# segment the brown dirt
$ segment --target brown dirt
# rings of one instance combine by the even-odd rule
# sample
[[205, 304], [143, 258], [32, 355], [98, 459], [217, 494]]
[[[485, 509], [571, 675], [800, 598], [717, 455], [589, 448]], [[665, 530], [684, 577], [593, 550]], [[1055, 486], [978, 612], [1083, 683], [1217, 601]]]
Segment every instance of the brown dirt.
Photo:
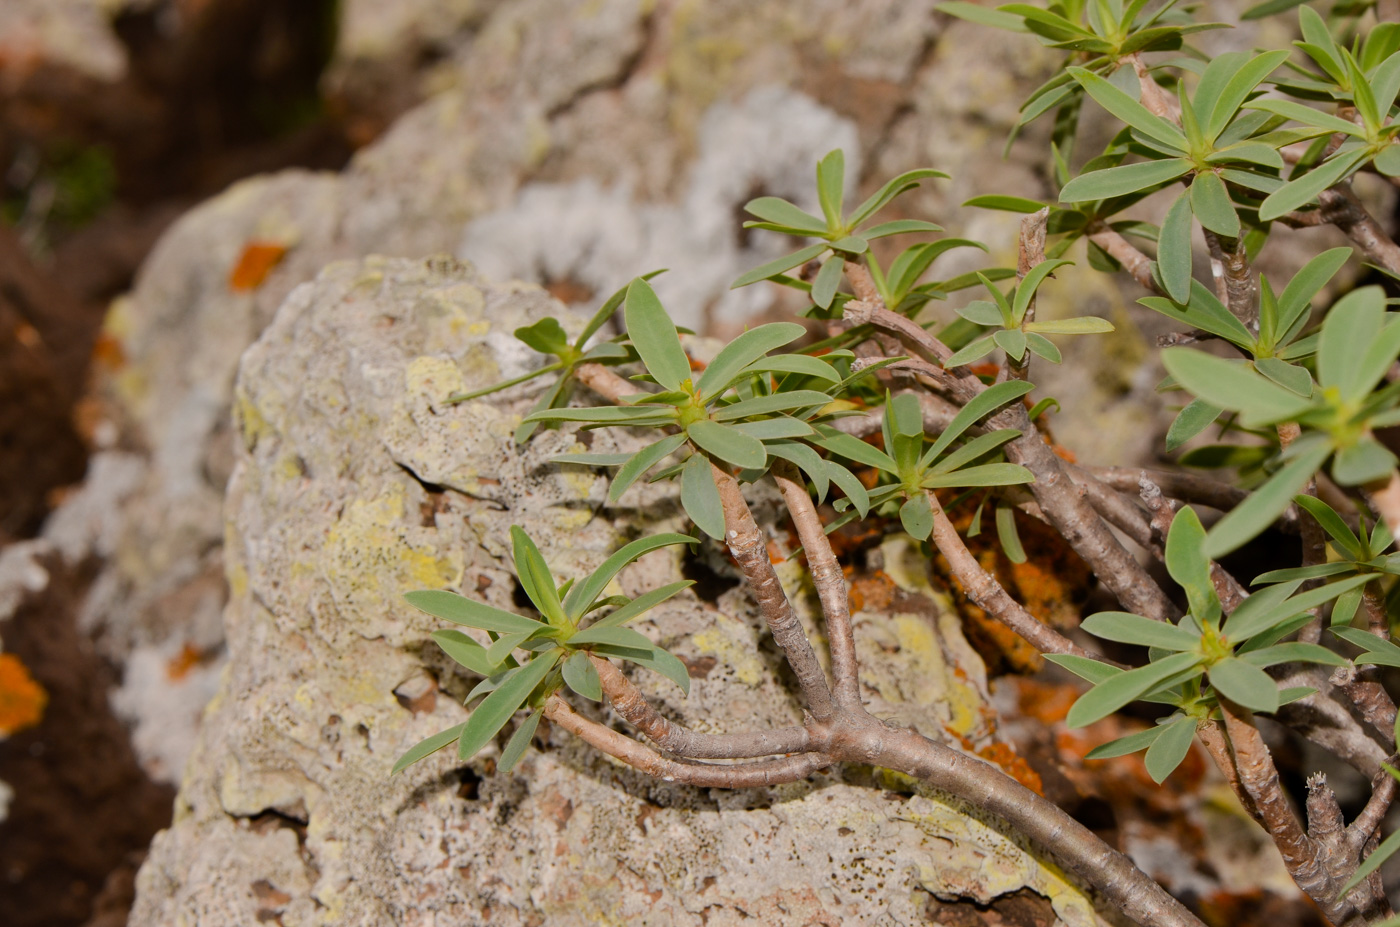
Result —
[[0, 907], [8, 927], [77, 927], [89, 921], [109, 927], [125, 923], [131, 899], [131, 881], [152, 835], [170, 820], [174, 789], [151, 782], [137, 763], [126, 728], [112, 713], [106, 696], [117, 678], [77, 627], [76, 618], [90, 578], [63, 567], [58, 558], [52, 558], [50, 588], [26, 601], [4, 628], [5, 651], [18, 657], [50, 697], [41, 723], [0, 743], [0, 778], [15, 790], [8, 818], [0, 827]]

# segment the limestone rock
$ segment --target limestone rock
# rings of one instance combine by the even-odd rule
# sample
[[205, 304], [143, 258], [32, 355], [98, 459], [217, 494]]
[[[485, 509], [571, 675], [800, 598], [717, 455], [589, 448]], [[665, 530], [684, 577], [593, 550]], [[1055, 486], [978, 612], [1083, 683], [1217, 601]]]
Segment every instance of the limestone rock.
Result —
[[[402, 591], [447, 586], [512, 610], [509, 525], [525, 526], [560, 577], [591, 569], [627, 537], [686, 526], [668, 483], [630, 489], [617, 506], [604, 505], [603, 480], [585, 467], [548, 465], [549, 456], [579, 447], [577, 432], [547, 431], [517, 452], [511, 431], [531, 400], [528, 388], [452, 406], [444, 398], [498, 377], [492, 336], [561, 309], [537, 287], [491, 286], [456, 261], [371, 259], [337, 263], [292, 293], [241, 364], [236, 398], [237, 454], [227, 500], [225, 557], [232, 595], [225, 616], [230, 660], [185, 773], [174, 824], [156, 840], [141, 874], [131, 924], [247, 923], [274, 918], [291, 925], [476, 923], [578, 925], [602, 921], [659, 924], [916, 924], [930, 895], [988, 900], [1026, 888], [1046, 898], [1065, 924], [1096, 924], [1086, 899], [1056, 872], [955, 802], [861, 769], [832, 770], [799, 784], [745, 792], [698, 790], [646, 779], [562, 732], [543, 728], [515, 773], [493, 774], [497, 744], [465, 764], [441, 753], [391, 778], [393, 760], [412, 743], [466, 717], [459, 701], [472, 681], [443, 657], [427, 636], [440, 622], [405, 605]], [[694, 667], [691, 695], [640, 669], [635, 680], [673, 717], [710, 731], [794, 723], [801, 714], [749, 598], [736, 586], [710, 602], [685, 592], [636, 625]], [[924, 614], [859, 614], [867, 699], [877, 713], [935, 736], [991, 742], [980, 665], [951, 621], [927, 598]], [[679, 578], [682, 553], [669, 548], [648, 556], [620, 580], [630, 594]], [[782, 573], [812, 632], [812, 593], [794, 566]], [[640, 447], [637, 435], [593, 432], [594, 449]], [[891, 547], [885, 563], [899, 577], [902, 552]], [[773, 491], [754, 487], [760, 513]]]

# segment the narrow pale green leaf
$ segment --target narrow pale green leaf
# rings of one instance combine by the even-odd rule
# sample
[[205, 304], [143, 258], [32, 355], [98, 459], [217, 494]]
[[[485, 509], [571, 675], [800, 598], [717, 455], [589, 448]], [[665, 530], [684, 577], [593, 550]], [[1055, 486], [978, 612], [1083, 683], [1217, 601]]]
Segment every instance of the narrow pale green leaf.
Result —
[[421, 741], [404, 753], [396, 762], [391, 771], [391, 775], [399, 773], [409, 766], [447, 746], [458, 739], [466, 725], [465, 722], [433, 735]]
[[616, 575], [628, 565], [648, 553], [668, 546], [697, 543], [695, 538], [677, 533], [665, 533], [635, 540], [627, 544], [610, 556], [584, 580], [574, 585], [565, 597], [563, 604], [566, 614], [576, 623], [586, 613]]
[[1257, 86], [1289, 57], [1291, 51], [1284, 49], [1248, 56], [1221, 91], [1205, 121], [1205, 134], [1210, 141], [1217, 139]]
[[764, 221], [805, 231], [815, 235], [824, 235], [829, 227], [817, 217], [805, 212], [789, 202], [777, 197], [766, 196], [752, 200], [744, 206], [746, 211]]
[[705, 399], [714, 398], [747, 367], [762, 358], [769, 352], [801, 338], [805, 333], [804, 327], [795, 323], [769, 323], [742, 333], [722, 349], [708, 365], [697, 383], [697, 388]]
[[1344, 119], [1295, 102], [1273, 98], [1262, 98], [1244, 104], [1245, 109], [1258, 110], [1285, 117], [1302, 124], [1324, 129], [1329, 133], [1340, 133], [1360, 137], [1365, 135], [1361, 127]]
[[824, 309], [830, 308], [843, 275], [845, 259], [838, 255], [834, 255], [826, 260], [822, 265], [812, 285], [811, 296], [814, 303]]
[[656, 672], [675, 683], [687, 696], [690, 688], [690, 678], [688, 669], [682, 661], [664, 649], [657, 647], [653, 647], [644, 654], [625, 658]]
[[1304, 368], [1281, 360], [1275, 357], [1265, 357], [1254, 360], [1253, 364], [1256, 370], [1273, 382], [1301, 397], [1306, 398], [1312, 395], [1314, 385], [1311, 374]]
[[989, 387], [964, 405], [924, 455], [924, 461], [934, 461], [973, 424], [1008, 403], [1018, 400], [1034, 389], [1034, 385], [1022, 380], [1009, 380]]
[[1355, 568], [1353, 563], [1339, 561], [1331, 563], [1317, 564], [1311, 566], [1270, 571], [1256, 577], [1251, 584], [1256, 586], [1265, 584], [1314, 579], [1350, 572]]
[[1093, 72], [1077, 67], [1068, 67], [1067, 71], [1085, 90], [1098, 103], [1120, 120], [1148, 136], [1180, 152], [1186, 152], [1189, 146], [1181, 131], [1164, 119], [1153, 114], [1136, 100]]
[[1365, 560], [1367, 552], [1356, 535], [1332, 507], [1316, 497], [1300, 494], [1293, 499], [1297, 504], [1311, 515], [1344, 553], [1352, 560]]
[[710, 420], [700, 420], [689, 426], [686, 432], [695, 445], [714, 457], [744, 469], [763, 469], [767, 462], [767, 455], [762, 442], [730, 427]]
[[1277, 191], [1269, 195], [1259, 207], [1259, 217], [1261, 221], [1271, 221], [1313, 202], [1320, 193], [1347, 177], [1366, 160], [1367, 154], [1363, 149], [1337, 155], [1297, 180], [1292, 180]]
[[1309, 406], [1308, 401], [1263, 377], [1243, 363], [1216, 357], [1194, 349], [1177, 347], [1162, 351], [1162, 359], [1165, 367], [1175, 380], [1197, 396], [1221, 408], [1241, 411], [1246, 425], [1264, 424], [1290, 420]]
[[1161, 735], [1155, 739], [1144, 758], [1144, 763], [1149, 774], [1156, 783], [1161, 784], [1180, 764], [1185, 758], [1194, 739], [1197, 727], [1196, 720], [1189, 718], [1183, 718], [1165, 725]]
[[721, 541], [724, 537], [724, 515], [719, 493], [707, 458], [700, 454], [694, 454], [681, 469], [681, 499], [683, 508], [694, 524], [711, 537]]
[[840, 383], [840, 376], [830, 364], [820, 358], [799, 354], [784, 354], [759, 359], [744, 369], [744, 375], [768, 373], [783, 374], [795, 374], [820, 378], [833, 383]]
[[462, 729], [458, 745], [458, 757], [464, 761], [474, 755], [496, 735], [558, 661], [563, 652], [556, 649], [538, 655], [517, 670], [488, 695], [472, 713]]
[[824, 243], [809, 246], [762, 265], [740, 276], [729, 286], [732, 290], [770, 278], [810, 261], [828, 250], [829, 246]]
[[1207, 428], [1222, 414], [1223, 410], [1201, 399], [1194, 399], [1178, 413], [1168, 431], [1166, 438], [1166, 451], [1172, 452]]
[[1331, 447], [1325, 443], [1313, 447], [1300, 454], [1225, 516], [1208, 533], [1204, 552], [1213, 559], [1217, 559], [1235, 550], [1260, 533], [1276, 520], [1288, 506], [1292, 499], [1313, 476], [1330, 454]]
[[577, 454], [564, 454], [550, 458], [550, 463], [559, 464], [573, 464], [594, 467], [609, 467], [620, 466], [628, 461], [633, 455], [629, 453], [611, 454], [602, 454], [581, 453]]
[[547, 617], [552, 625], [562, 622], [564, 615], [555, 582], [549, 569], [536, 545], [519, 526], [512, 525], [510, 531], [513, 548], [513, 557], [521, 587], [539, 612]]
[[1105, 663], [1082, 656], [1067, 654], [1044, 654], [1045, 659], [1049, 662], [1056, 664], [1095, 685], [1122, 674], [1123, 670]]
[[1026, 562], [1027, 556], [1021, 542], [1014, 518], [1015, 510], [1009, 506], [998, 506], [996, 510], [995, 521], [998, 539], [1004, 553], [1013, 564], [1022, 564]]
[[844, 467], [834, 462], [828, 461], [826, 470], [829, 480], [837, 485], [851, 502], [859, 516], [863, 518], [867, 515], [871, 504], [867, 490], [857, 477]]
[[[1028, 350], [1051, 363], [1058, 364], [1062, 362], [1062, 354], [1056, 346], [1042, 335], [1032, 330], [1027, 330], [1026, 334]], [[1040, 400], [1045, 402], [1054, 400]], [[1032, 421], [1036, 417], [1032, 416]]]
[[1395, 470], [1399, 461], [1391, 451], [1373, 438], [1361, 438], [1356, 443], [1338, 449], [1331, 468], [1332, 477], [1339, 484], [1345, 486], [1359, 485], [1384, 479]]
[[625, 301], [624, 316], [629, 337], [647, 369], [661, 386], [671, 390], [680, 390], [682, 382], [692, 377], [689, 361], [682, 347], [674, 324], [649, 284], [638, 277], [629, 286]]
[[620, 626], [662, 603], [683, 590], [695, 584], [694, 581], [686, 580], [668, 584], [639, 596], [590, 625], [591, 628], [615, 627]]
[[1168, 573], [1186, 592], [1191, 614], [1212, 626], [1218, 626], [1221, 610], [1221, 604], [1215, 592], [1211, 574], [1210, 559], [1203, 554], [1206, 533], [1195, 511], [1188, 506], [1183, 506], [1175, 515], [1169, 530], [1164, 555]]
[[1243, 616], [1243, 605], [1232, 614], [1223, 628], [1222, 633], [1231, 640], [1238, 642], [1262, 633], [1291, 618], [1300, 615], [1328, 602], [1349, 590], [1365, 584], [1372, 578], [1366, 575], [1345, 578], [1295, 595], [1269, 608], [1250, 610], [1248, 616]]
[[640, 450], [623, 465], [615, 476], [609, 490], [608, 499], [610, 503], [616, 503], [626, 489], [646, 472], [685, 443], [686, 437], [683, 433], [665, 437]]
[[860, 237], [869, 240], [873, 240], [897, 234], [903, 234], [919, 232], [936, 233], [943, 231], [942, 227], [934, 223], [922, 220], [904, 219], [886, 222], [861, 230]]
[[1190, 651], [1200, 644], [1199, 635], [1180, 627], [1125, 612], [1110, 611], [1093, 614], [1083, 620], [1080, 627], [1085, 631], [1105, 640], [1175, 651]]
[[1177, 653], [1156, 662], [1112, 677], [1097, 685], [1078, 699], [1066, 717], [1066, 724], [1072, 728], [1084, 727], [1107, 716], [1154, 689], [1165, 680], [1199, 665], [1202, 659], [1199, 655], [1188, 653]]
[[933, 529], [934, 517], [932, 508], [926, 493], [914, 493], [901, 507], [899, 511], [901, 522], [906, 532], [913, 537], [922, 541], [928, 540]]
[[830, 152], [819, 161], [817, 168], [817, 184], [820, 203], [829, 228], [834, 229], [839, 228], [841, 224], [843, 199], [845, 162], [843, 153], [839, 148]]
[[1004, 195], [983, 195], [968, 200], [961, 205], [965, 207], [974, 207], [1021, 213], [1034, 213], [1040, 211], [1046, 204], [1033, 200], [1019, 197]]
[[1012, 307], [1013, 320], [1018, 324], [1023, 321], [1031, 300], [1044, 281], [1057, 269], [1066, 265], [1072, 265], [1072, 261], [1061, 259], [1041, 261], [1030, 270], [1017, 286]]
[[1019, 437], [1022, 433], [1019, 429], [1004, 429], [984, 434], [969, 441], [951, 453], [937, 461], [935, 465], [930, 468], [930, 472], [940, 474], [954, 471], [999, 448], [1006, 443]]
[[787, 416], [779, 416], [772, 418], [739, 423], [729, 427], [742, 434], [764, 441], [809, 436], [814, 433], [810, 425], [798, 419]]
[[926, 488], [974, 487], [1017, 485], [1034, 482], [1034, 475], [1026, 468], [1016, 464], [1004, 463], [993, 463], [960, 469], [949, 473], [932, 474], [924, 478], [920, 484]]
[[[1400, 849], [1400, 831], [1396, 831], [1380, 843], [1344, 884], [1340, 890], [1339, 896], [1344, 897], [1374, 872]], [[1387, 770], [1393, 777], [1395, 773], [1387, 766]], [[1392, 918], [1387, 920], [1392, 921], [1396, 919]]]
[[1240, 223], [1226, 187], [1218, 175], [1211, 171], [1197, 174], [1190, 188], [1190, 199], [1193, 213], [1204, 228], [1231, 239], [1238, 238], [1240, 233]]
[[1189, 194], [1184, 192], [1175, 199], [1163, 222], [1158, 244], [1158, 266], [1166, 292], [1174, 302], [1184, 304], [1188, 302], [1192, 277], [1191, 208]]
[[1059, 201], [1065, 203], [1088, 202], [1126, 195], [1167, 183], [1180, 177], [1191, 169], [1191, 163], [1183, 159], [1166, 159], [1112, 167], [1083, 174], [1075, 178], [1061, 190]]
[[542, 718], [543, 710], [535, 710], [517, 728], [508, 741], [497, 764], [497, 772], [502, 773], [509, 773], [517, 764], [530, 744]]
[[902, 173], [889, 181], [855, 210], [848, 220], [850, 227], [857, 227], [899, 194], [918, 185], [921, 180], [932, 178], [947, 178], [949, 174], [931, 169], [918, 169]]
[[1109, 333], [1115, 330], [1114, 326], [1105, 319], [1092, 316], [1083, 316], [1066, 319], [1029, 322], [1024, 327], [1024, 331], [1028, 333], [1056, 334], [1067, 335]]
[[993, 333], [993, 340], [1007, 355], [1019, 363], [1023, 360], [1026, 352], [1026, 335], [1018, 328], [997, 331]]
[[403, 596], [411, 605], [436, 617], [461, 625], [499, 633], [509, 633], [539, 629], [541, 623], [536, 620], [504, 611], [444, 590], [420, 590], [407, 593]]
[[789, 461], [802, 470], [813, 482], [818, 502], [823, 502], [829, 490], [829, 480], [826, 463], [814, 450], [806, 445], [795, 441], [773, 441], [766, 445], [769, 455]]
[[569, 640], [569, 645], [579, 647], [601, 644], [617, 647], [647, 649], [653, 646], [650, 640], [638, 631], [620, 626], [595, 624], [574, 634]]
[[488, 647], [485, 653], [487, 662], [494, 666], [501, 664], [512, 652], [535, 633], [531, 632], [515, 632], [502, 635]]
[[992, 352], [996, 347], [992, 334], [974, 340], [948, 358], [943, 362], [945, 369], [951, 369], [974, 362]]
[[1317, 354], [1318, 378], [1324, 387], [1337, 387], [1343, 399], [1360, 400], [1374, 385], [1370, 379], [1360, 362], [1381, 331], [1385, 316], [1385, 297], [1380, 287], [1372, 286], [1352, 291], [1335, 303], [1328, 312], [1322, 327]]
[[717, 406], [713, 416], [714, 420], [720, 422], [728, 422], [756, 415], [764, 415], [813, 406], [823, 406], [831, 401], [831, 397], [824, 393], [812, 390], [794, 390], [744, 400], [728, 405]]
[[897, 469], [893, 459], [884, 452], [864, 441], [826, 425], [816, 425], [817, 437], [813, 439], [813, 443], [846, 459], [892, 473]]
[[1119, 738], [1094, 748], [1085, 755], [1085, 759], [1096, 760], [1113, 758], [1128, 755], [1150, 747], [1166, 729], [1166, 725], [1157, 725], [1152, 728]]
[[573, 421], [615, 425], [641, 426], [655, 423], [665, 423], [675, 418], [674, 409], [658, 405], [641, 405], [637, 406], [608, 406], [577, 408], [547, 409], [532, 413], [525, 418], [524, 422], [555, 421]]
[[1206, 288], [1198, 281], [1192, 279], [1189, 283], [1191, 296], [1189, 303], [1183, 305], [1158, 297], [1147, 297], [1140, 299], [1140, 303], [1180, 323], [1209, 332], [1242, 347], [1248, 347], [1254, 343], [1254, 335]]
[[1239, 655], [1243, 661], [1257, 667], [1262, 668], [1293, 662], [1303, 662], [1336, 666], [1344, 666], [1350, 662], [1344, 657], [1320, 645], [1301, 642], [1286, 642]]
[[1014, 15], [961, 0], [948, 0], [938, 4], [934, 7], [941, 12], [978, 24], [1015, 32], [1026, 32], [1022, 18]]
[[447, 655], [460, 665], [482, 676], [491, 676], [497, 669], [497, 665], [488, 660], [486, 648], [478, 642], [460, 631], [453, 629], [441, 629], [431, 633], [431, 637]]
[[1273, 713], [1279, 708], [1279, 692], [1277, 683], [1261, 669], [1237, 658], [1230, 657], [1207, 667], [1207, 676], [1214, 688], [1226, 698], [1252, 711], [1264, 713]]

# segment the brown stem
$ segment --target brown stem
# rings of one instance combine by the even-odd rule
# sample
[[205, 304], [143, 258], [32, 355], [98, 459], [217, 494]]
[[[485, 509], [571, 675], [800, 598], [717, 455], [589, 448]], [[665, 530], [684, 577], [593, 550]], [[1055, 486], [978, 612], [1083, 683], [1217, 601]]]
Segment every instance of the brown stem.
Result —
[[1372, 779], [1372, 795], [1363, 809], [1348, 827], [1346, 833], [1346, 844], [1353, 857], [1360, 852], [1371, 838], [1379, 829], [1396, 795], [1398, 783], [1394, 776], [1383, 770]]
[[1317, 903], [1327, 918], [1338, 927], [1347, 922], [1353, 912], [1351, 907], [1337, 898], [1339, 885], [1334, 881], [1326, 866], [1319, 846], [1307, 835], [1289, 803], [1280, 783], [1277, 769], [1249, 710], [1221, 698], [1221, 708], [1241, 785], [1251, 797], [1265, 827], [1278, 848], [1288, 871], [1298, 886]]
[[663, 717], [621, 671], [605, 658], [590, 653], [590, 658], [600, 678], [602, 690], [617, 713], [644, 734], [660, 748], [681, 757], [700, 759], [745, 759], [810, 751], [810, 737], [805, 729], [800, 727], [728, 734], [711, 734], [692, 731]]
[[1251, 271], [1243, 237], [1236, 239], [1225, 239], [1206, 229], [1205, 237], [1213, 259], [1219, 262], [1223, 301], [1233, 314], [1252, 332], [1258, 332], [1258, 294], [1257, 285]]
[[1118, 232], [1103, 223], [1094, 227], [1087, 237], [1116, 261], [1144, 288], [1157, 295], [1164, 296], [1152, 274], [1151, 259], [1132, 244]]
[[[1127, 467], [1107, 467], [1085, 466], [1078, 469], [1119, 491], [1136, 493], [1144, 476], [1158, 486], [1166, 496], [1189, 503], [1203, 505], [1227, 512], [1248, 498], [1249, 492], [1198, 474]], [[1295, 505], [1286, 511], [1276, 524], [1280, 529], [1296, 533], [1298, 529], [1298, 511]]]
[[1136, 923], [1158, 927], [1200, 927], [1200, 921], [1127, 859], [1054, 804], [1026, 788], [988, 764], [934, 742], [909, 729], [893, 728], [867, 716], [846, 725], [817, 727], [813, 732], [818, 748], [845, 761], [876, 765], [914, 776], [992, 814], [1054, 855], [1064, 866], [1104, 894], [1105, 898]]
[[805, 484], [794, 465], [784, 460], [777, 460], [771, 470], [792, 517], [826, 621], [830, 649], [835, 702], [838, 707], [848, 709], [860, 707], [859, 671], [844, 573], [831, 546]]
[[1363, 250], [1371, 261], [1396, 274], [1400, 274], [1400, 248], [1366, 209], [1352, 189], [1348, 181], [1322, 192], [1319, 198], [1324, 216]]
[[809, 710], [819, 720], [830, 717], [833, 710], [832, 696], [824, 673], [773, 567], [764, 538], [734, 478], [727, 470], [712, 463], [712, 471], [719, 492], [725, 520], [727, 545], [744, 576], [775, 641], [783, 652], [797, 679]]
[[734, 765], [706, 764], [667, 758], [629, 737], [579, 715], [556, 694], [546, 702], [544, 714], [551, 722], [573, 733], [597, 749], [654, 778], [704, 788], [752, 788], [799, 781], [836, 761], [831, 757], [812, 753]]
[[1234, 758], [1225, 735], [1223, 722], [1213, 721], [1198, 726], [1197, 736], [1247, 813], [1263, 827], [1263, 822], [1251, 796], [1244, 788], [1240, 781]]

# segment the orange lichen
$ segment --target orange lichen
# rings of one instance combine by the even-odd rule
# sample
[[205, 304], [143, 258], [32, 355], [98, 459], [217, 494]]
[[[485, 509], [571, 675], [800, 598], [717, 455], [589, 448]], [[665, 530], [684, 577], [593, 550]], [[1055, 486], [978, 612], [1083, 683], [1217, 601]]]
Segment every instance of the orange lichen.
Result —
[[0, 734], [7, 736], [36, 725], [40, 722], [48, 701], [48, 694], [31, 675], [23, 663], [16, 655], [9, 653], [0, 654]]
[[977, 755], [987, 760], [1000, 768], [1008, 775], [1026, 787], [1043, 796], [1044, 792], [1042, 779], [1012, 747], [1003, 743], [993, 743], [978, 750]]
[[253, 290], [260, 286], [275, 267], [282, 261], [289, 249], [284, 244], [267, 241], [250, 241], [245, 246], [229, 277], [228, 284], [231, 290], [238, 292], [245, 292]]
[[204, 655], [200, 650], [189, 643], [185, 643], [178, 654], [167, 663], [166, 670], [167, 677], [172, 681], [178, 681], [182, 679], [196, 666], [204, 660]]

